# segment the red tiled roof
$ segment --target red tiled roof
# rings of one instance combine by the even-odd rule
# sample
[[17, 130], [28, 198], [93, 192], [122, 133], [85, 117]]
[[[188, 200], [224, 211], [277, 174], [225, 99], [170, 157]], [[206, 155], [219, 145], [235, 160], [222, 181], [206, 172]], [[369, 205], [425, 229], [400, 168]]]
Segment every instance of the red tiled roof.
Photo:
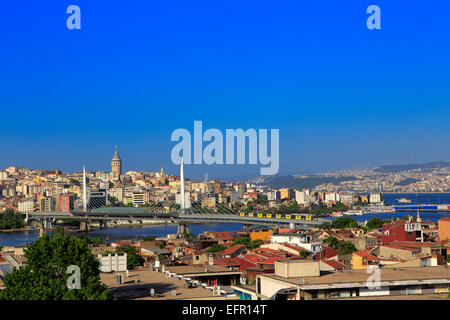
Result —
[[221, 251], [220, 254], [221, 254], [225, 255], [234, 253], [244, 247], [244, 245], [234, 245], [232, 246], [231, 246]]
[[397, 245], [395, 245], [391, 243], [392, 244], [386, 245], [381, 245], [381, 246], [390, 248], [403, 250], [415, 252], [422, 251], [418, 248], [413, 248], [405, 246]]
[[256, 264], [250, 261], [249, 261], [241, 256], [238, 256], [232, 259], [237, 262], [238, 262], [240, 266], [240, 270], [244, 271], [249, 268], [253, 268], [257, 266]]
[[282, 245], [288, 248], [295, 250], [299, 252], [303, 251], [310, 252], [310, 251], [304, 248], [290, 244], [286, 243], [283, 243]]
[[216, 258], [212, 261], [214, 261], [214, 265], [217, 265], [226, 267], [230, 267], [235, 266], [235, 267], [240, 266], [240, 263], [232, 259], [228, 258]]
[[246, 254], [241, 256], [248, 260], [252, 262], [254, 262], [261, 261], [265, 259], [266, 258], [259, 255], [250, 253], [251, 254]]
[[273, 258], [269, 258], [262, 261], [258, 261], [257, 264], [273, 264], [277, 261], [291, 260], [289, 259], [291, 258], [281, 257], [271, 257]]
[[357, 252], [352, 253], [362, 257], [368, 259], [366, 260], [375, 261], [379, 261], [379, 258], [378, 257], [365, 252], [359, 251], [355, 251]]
[[327, 264], [337, 270], [342, 270], [348, 268], [348, 266], [336, 260], [326, 260], [322, 261], [322, 262]]
[[338, 251], [333, 248], [329, 247], [322, 247], [322, 251], [316, 254], [316, 260], [318, 256], [321, 259], [329, 259], [333, 257], [334, 257], [339, 254]]

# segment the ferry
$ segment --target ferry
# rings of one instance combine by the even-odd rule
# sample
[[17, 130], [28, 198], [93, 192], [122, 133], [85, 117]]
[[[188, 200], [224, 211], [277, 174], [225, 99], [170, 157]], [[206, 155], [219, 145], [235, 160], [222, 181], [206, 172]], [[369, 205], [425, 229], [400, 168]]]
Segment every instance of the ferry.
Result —
[[330, 217], [342, 217], [344, 214], [340, 212], [334, 212], [330, 214]]
[[363, 215], [363, 210], [349, 210], [345, 212], [342, 213], [345, 215]]
[[398, 202], [401, 203], [411, 203], [411, 200], [410, 200], [406, 198], [405, 198], [398, 199]]
[[391, 206], [378, 206], [376, 207], [369, 207], [363, 208], [363, 213], [366, 214], [385, 213], [394, 213], [397, 211]]

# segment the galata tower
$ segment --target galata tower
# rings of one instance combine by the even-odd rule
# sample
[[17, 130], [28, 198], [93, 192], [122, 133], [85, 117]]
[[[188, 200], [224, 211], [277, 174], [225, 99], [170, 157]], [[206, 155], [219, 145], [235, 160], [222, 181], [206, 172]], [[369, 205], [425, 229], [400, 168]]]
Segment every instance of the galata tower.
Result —
[[117, 147], [116, 145], [114, 155], [111, 161], [111, 173], [113, 177], [118, 179], [122, 173], [122, 161], [118, 153]]

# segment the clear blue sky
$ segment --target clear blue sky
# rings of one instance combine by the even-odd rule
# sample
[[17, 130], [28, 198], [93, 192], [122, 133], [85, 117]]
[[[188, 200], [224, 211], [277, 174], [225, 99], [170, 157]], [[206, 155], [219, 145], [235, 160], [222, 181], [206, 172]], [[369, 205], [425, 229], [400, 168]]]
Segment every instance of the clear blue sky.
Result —
[[[85, 164], [90, 170], [108, 170], [117, 143], [126, 170], [156, 170], [163, 166], [167, 172], [177, 172], [170, 159], [171, 148], [170, 133], [177, 128], [193, 129], [193, 120], [202, 120], [204, 128], [280, 128], [280, 174], [366, 167], [383, 164], [411, 163], [450, 159], [450, 88], [450, 46], [449, 1], [347, 1], [265, 1], [259, 0], [195, 1], [112, 1], [72, 0], [68, 1], [6, 1], [0, 11], [0, 169], [12, 165], [73, 171]], [[190, 166], [185, 169], [188, 177], [202, 177], [206, 171], [211, 178], [259, 174], [259, 166]], [[367, 30], [365, 10], [372, 3], [381, 7], [381, 30]], [[81, 30], [67, 30], [66, 25], [66, 9], [71, 3], [81, 7]]]

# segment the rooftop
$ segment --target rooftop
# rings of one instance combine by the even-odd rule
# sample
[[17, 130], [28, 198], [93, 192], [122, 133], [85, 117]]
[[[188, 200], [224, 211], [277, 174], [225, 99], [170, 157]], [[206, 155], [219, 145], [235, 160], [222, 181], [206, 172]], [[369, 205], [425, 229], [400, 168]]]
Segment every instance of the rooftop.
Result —
[[[276, 274], [263, 275], [263, 277], [267, 277], [285, 282], [291, 283], [298, 286], [300, 279], [305, 279], [302, 285], [330, 284], [359, 283], [363, 286], [365, 286], [368, 279], [368, 275], [367, 270], [344, 270], [342, 271], [334, 272], [312, 277], [301, 277], [285, 278], [274, 275]], [[381, 281], [400, 281], [413, 280], [418, 281], [423, 280], [442, 279], [447, 280], [450, 284], [450, 268], [446, 268], [445, 266], [439, 266], [435, 267], [399, 268], [380, 268]]]
[[[188, 288], [184, 286], [186, 282], [175, 277], [166, 277], [163, 273], [159, 272], [141, 269], [129, 270], [129, 277], [126, 277], [126, 273], [122, 272], [124, 283], [120, 285], [116, 283], [116, 275], [118, 272], [100, 274], [101, 281], [106, 284], [113, 294], [120, 300], [173, 300], [186, 299], [190, 300], [197, 299], [215, 299], [211, 290], [198, 287], [196, 288]], [[150, 297], [150, 289], [155, 289], [156, 297]], [[176, 296], [172, 295], [172, 290], [176, 290]], [[139, 280], [139, 283], [135, 283], [135, 280]]]

